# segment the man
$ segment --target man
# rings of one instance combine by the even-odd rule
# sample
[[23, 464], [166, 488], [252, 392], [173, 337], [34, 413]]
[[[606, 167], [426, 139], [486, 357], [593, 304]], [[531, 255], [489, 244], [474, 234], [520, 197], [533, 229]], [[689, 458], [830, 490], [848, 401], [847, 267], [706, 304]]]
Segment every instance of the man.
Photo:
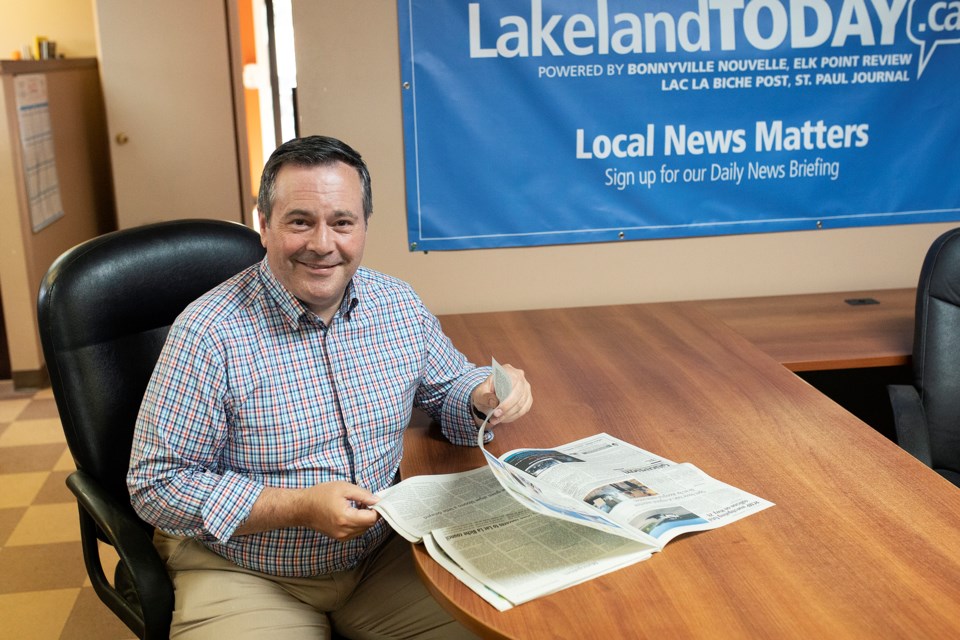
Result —
[[482, 415], [492, 412], [490, 424], [509, 422], [529, 411], [533, 396], [522, 371], [506, 365], [514, 387], [508, 398], [496, 398], [490, 369], [472, 366], [451, 344], [409, 285], [360, 266], [372, 204], [370, 176], [361, 156], [339, 140], [315, 136], [285, 143], [269, 159], [263, 171], [258, 204], [265, 259], [199, 298], [174, 323], [145, 395], [135, 433], [128, 482], [133, 505], [142, 518], [160, 529], [155, 540], [174, 581], [176, 600], [171, 636], [177, 638], [328, 638], [331, 630], [348, 637], [458, 637], [466, 633], [431, 599], [413, 572], [409, 548], [369, 506], [376, 502], [375, 492], [394, 483], [402, 452], [402, 436], [414, 405], [440, 421], [442, 431], [454, 444], [473, 445]]

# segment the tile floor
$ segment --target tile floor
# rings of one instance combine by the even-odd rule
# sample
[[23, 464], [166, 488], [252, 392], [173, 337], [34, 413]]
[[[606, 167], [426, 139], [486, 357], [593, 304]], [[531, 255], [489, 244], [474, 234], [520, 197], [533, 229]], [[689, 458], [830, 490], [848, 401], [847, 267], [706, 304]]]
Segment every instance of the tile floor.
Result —
[[[0, 639], [33, 640], [124, 640], [136, 637], [99, 600], [86, 577], [82, 556], [76, 503], [63, 482], [74, 466], [65, 442], [50, 389], [22, 392], [14, 391], [10, 381], [0, 381], [0, 621]], [[104, 561], [116, 563], [116, 557], [109, 546], [102, 546]]]

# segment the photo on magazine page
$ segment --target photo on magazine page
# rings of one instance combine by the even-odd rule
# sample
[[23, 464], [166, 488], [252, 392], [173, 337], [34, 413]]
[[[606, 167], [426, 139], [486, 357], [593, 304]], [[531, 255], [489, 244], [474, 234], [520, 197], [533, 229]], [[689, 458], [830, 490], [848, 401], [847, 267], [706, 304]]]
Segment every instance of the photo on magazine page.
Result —
[[592, 490], [584, 497], [584, 501], [591, 505], [608, 513], [615, 507], [626, 500], [630, 500], [658, 495], [656, 491], [634, 478], [602, 485]]
[[661, 508], [639, 514], [630, 520], [630, 525], [655, 538], [660, 539], [664, 537], [673, 530], [682, 527], [688, 527], [708, 524], [707, 520], [681, 507], [674, 508]]

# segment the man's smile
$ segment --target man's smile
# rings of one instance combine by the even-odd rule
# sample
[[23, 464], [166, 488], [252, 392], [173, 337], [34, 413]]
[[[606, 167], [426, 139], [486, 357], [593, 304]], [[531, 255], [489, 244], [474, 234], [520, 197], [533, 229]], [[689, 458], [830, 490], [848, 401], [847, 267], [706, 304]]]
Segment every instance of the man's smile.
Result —
[[298, 258], [297, 263], [311, 271], [326, 272], [340, 266], [341, 262], [316, 262]]

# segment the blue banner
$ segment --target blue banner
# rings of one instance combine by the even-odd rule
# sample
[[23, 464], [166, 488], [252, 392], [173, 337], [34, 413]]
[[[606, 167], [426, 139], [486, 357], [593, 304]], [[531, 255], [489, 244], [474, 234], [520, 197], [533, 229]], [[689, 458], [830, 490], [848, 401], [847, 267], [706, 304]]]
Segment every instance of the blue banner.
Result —
[[960, 0], [399, 0], [399, 12], [409, 243], [413, 251], [543, 245], [960, 220], [960, 45]]

